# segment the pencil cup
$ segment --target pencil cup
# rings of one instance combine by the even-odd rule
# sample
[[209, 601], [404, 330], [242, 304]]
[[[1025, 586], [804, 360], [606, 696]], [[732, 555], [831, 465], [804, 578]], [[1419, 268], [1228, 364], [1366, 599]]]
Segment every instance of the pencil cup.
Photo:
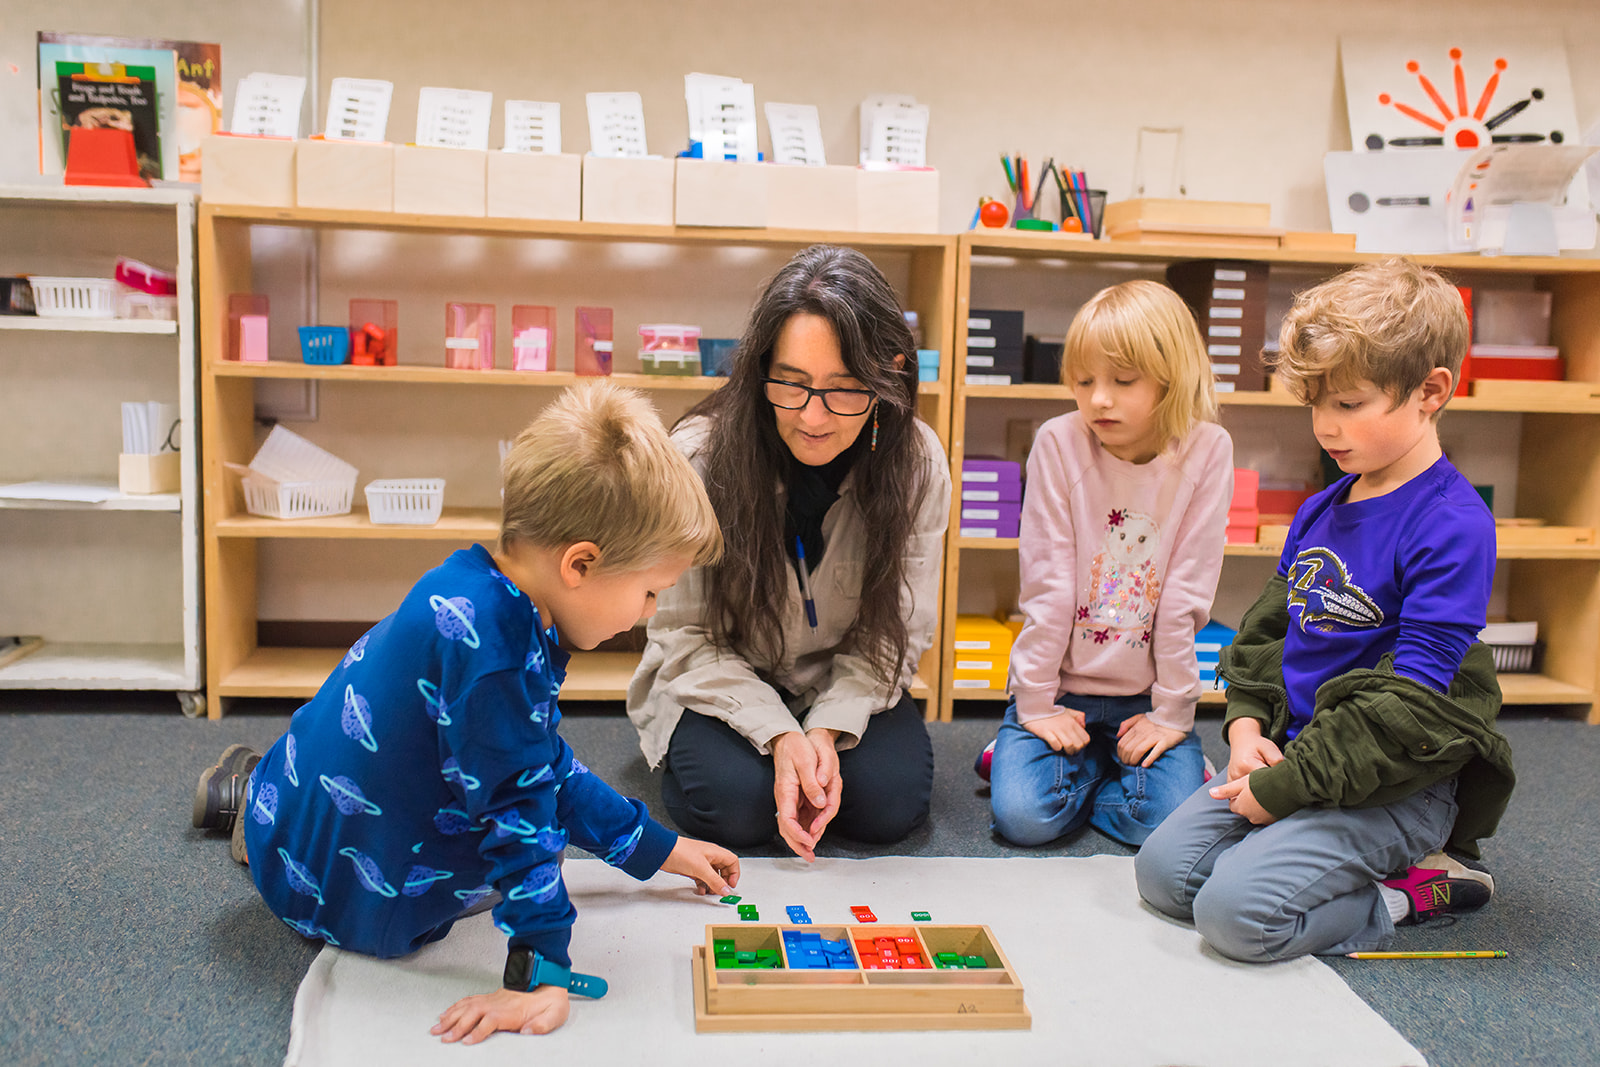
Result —
[[445, 366], [450, 369], [473, 370], [493, 370], [495, 360], [495, 307], [491, 304], [449, 302], [446, 310]]
[[1061, 218], [1064, 224], [1068, 219], [1075, 218], [1082, 220], [1086, 212], [1090, 223], [1083, 226], [1083, 232], [1092, 234], [1095, 238], [1100, 238], [1102, 234], [1104, 208], [1106, 201], [1106, 192], [1102, 190], [1079, 190], [1067, 189], [1060, 191]]
[[553, 355], [555, 344], [554, 308], [543, 306], [517, 305], [512, 308], [512, 341], [513, 369], [523, 371], [548, 371], [553, 369]]
[[613, 339], [612, 308], [580, 307], [576, 309], [576, 334], [574, 366], [576, 374], [587, 376], [606, 376], [612, 374]]

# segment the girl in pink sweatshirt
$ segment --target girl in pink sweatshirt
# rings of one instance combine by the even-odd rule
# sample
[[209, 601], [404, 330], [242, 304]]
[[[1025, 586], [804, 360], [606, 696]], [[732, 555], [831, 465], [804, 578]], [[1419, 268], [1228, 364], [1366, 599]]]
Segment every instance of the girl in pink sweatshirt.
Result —
[[1204, 780], [1204, 757], [1192, 727], [1200, 688], [1194, 635], [1208, 620], [1223, 558], [1233, 465], [1231, 437], [1219, 425], [1210, 364], [1194, 318], [1172, 289], [1143, 279], [1103, 289], [1084, 305], [1068, 330], [1061, 379], [1072, 387], [1078, 409], [1045, 422], [1028, 458], [1020, 550], [1022, 628], [1009, 661], [1012, 698], [995, 744], [991, 769], [994, 830], [1015, 844], [1041, 845], [1088, 823], [1106, 835], [1135, 847]]

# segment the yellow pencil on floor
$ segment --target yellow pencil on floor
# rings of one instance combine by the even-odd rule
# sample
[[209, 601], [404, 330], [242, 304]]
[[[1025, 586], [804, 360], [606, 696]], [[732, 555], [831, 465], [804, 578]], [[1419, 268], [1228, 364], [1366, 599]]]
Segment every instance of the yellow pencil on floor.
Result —
[[1405, 960], [1410, 959], [1474, 959], [1507, 958], [1508, 954], [1505, 950], [1473, 950], [1471, 951], [1415, 951], [1377, 952], [1353, 952], [1345, 954], [1350, 958], [1361, 959]]

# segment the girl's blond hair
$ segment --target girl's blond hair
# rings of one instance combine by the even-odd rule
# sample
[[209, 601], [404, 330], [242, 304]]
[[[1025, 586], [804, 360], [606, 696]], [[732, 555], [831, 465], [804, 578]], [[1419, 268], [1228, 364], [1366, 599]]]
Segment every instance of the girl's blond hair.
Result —
[[671, 442], [655, 409], [641, 394], [605, 381], [568, 388], [519, 433], [502, 464], [503, 497], [500, 548], [518, 542], [558, 549], [582, 541], [592, 541], [600, 548], [600, 569], [628, 571], [646, 569], [671, 556], [688, 555], [694, 567], [714, 563], [721, 555], [723, 537], [699, 476]]
[[1154, 414], [1160, 441], [1181, 440], [1200, 422], [1217, 422], [1218, 412], [1212, 369], [1192, 312], [1171, 288], [1150, 280], [1133, 280], [1103, 289], [1081, 307], [1068, 329], [1061, 364], [1061, 382], [1070, 386], [1085, 361], [1102, 352], [1114, 367], [1131, 370], [1155, 380], [1164, 388]]

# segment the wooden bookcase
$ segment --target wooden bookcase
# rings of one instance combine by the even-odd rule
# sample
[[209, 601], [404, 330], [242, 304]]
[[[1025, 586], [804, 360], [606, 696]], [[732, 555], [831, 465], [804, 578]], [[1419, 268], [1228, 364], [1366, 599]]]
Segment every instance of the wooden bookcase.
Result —
[[[958, 238], [950, 450], [955, 492], [947, 548], [943, 633], [953, 633], [954, 618], [963, 610], [984, 613], [1015, 608], [1017, 541], [963, 540], [959, 535], [959, 477], [965, 455], [995, 451], [1004, 421], [1022, 415], [1039, 421], [1072, 408], [1071, 390], [1059, 384], [966, 385], [966, 319], [971, 308], [1022, 308], [1029, 333], [1063, 335], [1074, 312], [1093, 291], [1136, 276], [1161, 280], [1167, 263], [1187, 259], [1240, 259], [1270, 263], [1277, 308], [1285, 309], [1291, 292], [1352, 265], [1384, 257], [1351, 253], [1073, 241], [1025, 234], [973, 231]], [[1450, 402], [1440, 430], [1448, 453], [1457, 444], [1465, 458], [1456, 462], [1472, 477], [1474, 464], [1499, 471], [1515, 485], [1514, 499], [1496, 498], [1496, 515], [1535, 518], [1555, 526], [1600, 527], [1600, 259], [1435, 256], [1418, 258], [1464, 286], [1543, 289], [1553, 293], [1553, 343], [1561, 348], [1570, 381], [1596, 384], [1558, 398], [1457, 397]], [[1558, 705], [1600, 725], [1600, 546], [1517, 542], [1503, 532], [1492, 608], [1515, 620], [1537, 620], [1544, 653], [1539, 673], [1500, 675], [1507, 705]], [[1222, 423], [1234, 435], [1237, 465], [1301, 439], [1314, 452], [1306, 411], [1285, 393], [1222, 393]], [[1233, 625], [1271, 573], [1280, 549], [1263, 545], [1228, 545], [1215, 614]], [[952, 717], [954, 657], [945, 656], [941, 681], [940, 717]], [[1220, 706], [1224, 694], [1208, 690], [1201, 703]], [[959, 697], [1002, 703], [1003, 693]]]
[[[194, 194], [181, 189], [122, 189], [38, 184], [0, 187], [0, 273], [109, 279], [119, 254], [175, 271], [179, 277], [176, 320], [0, 316], [0, 484], [46, 482], [55, 486], [43, 500], [0, 494], [0, 633], [30, 637], [22, 655], [0, 653], [0, 689], [173, 691], [186, 715], [203, 712], [199, 453], [196, 412]], [[172, 438], [181, 455], [181, 481], [177, 492], [132, 495], [117, 491], [121, 402], [158, 401], [175, 404], [180, 423]]]
[[[338, 394], [322, 403], [319, 420], [290, 427], [338, 455], [370, 435], [394, 440], [395, 425], [360, 408], [365, 398], [378, 397], [406, 421], [405, 435], [434, 436], [440, 451], [472, 444], [476, 476], [493, 472], [495, 432], [470, 421], [476, 398], [515, 396], [522, 421], [578, 378], [570, 372], [464, 371], [445, 369], [438, 343], [445, 300], [495, 300], [501, 337], [507, 337], [510, 303], [549, 304], [540, 287], [583, 256], [605, 260], [604, 289], [579, 302], [617, 307], [616, 361], [626, 367], [632, 321], [673, 321], [673, 297], [696, 292], [696, 271], [714, 260], [743, 290], [726, 296], [747, 311], [764, 279], [795, 251], [818, 241], [850, 245], [873, 257], [920, 318], [924, 345], [942, 352], [940, 380], [920, 386], [920, 414], [949, 443], [956, 237], [634, 226], [231, 206], [207, 202], [199, 211], [199, 237], [207, 679], [213, 718], [231, 697], [306, 697], [315, 692], [342, 654], [342, 647], [287, 647], [261, 643], [258, 634], [264, 551], [316, 543], [357, 555], [356, 573], [341, 574], [341, 582], [362, 583], [361, 566], [418, 544], [446, 551], [498, 535], [498, 509], [491, 490], [454, 507], [449, 484], [442, 520], [429, 527], [373, 525], [361, 507], [360, 487], [375, 476], [358, 459], [358, 510], [346, 516], [290, 522], [247, 515], [236, 478], [224, 465], [249, 463], [262, 437], [254, 412], [258, 384], [273, 380], [311, 381]], [[344, 322], [344, 297], [400, 297], [399, 367], [307, 366], [277, 335], [289, 332], [276, 315], [280, 294], [258, 267], [266, 249], [286, 231], [304, 234], [319, 249], [321, 323]], [[228, 295], [259, 291], [274, 299], [273, 359], [265, 364], [226, 360]], [[637, 662], [637, 653], [596, 652], [574, 655], [563, 699], [620, 700]], [[669, 419], [721, 381], [619, 373], [612, 380], [651, 392]], [[941, 634], [936, 634], [913, 691], [933, 717], [939, 708]], [[558, 305], [558, 332], [570, 347], [571, 299]], [[449, 425], [434, 425], [425, 414], [431, 408], [453, 414]], [[645, 264], [631, 280], [615, 264]]]

